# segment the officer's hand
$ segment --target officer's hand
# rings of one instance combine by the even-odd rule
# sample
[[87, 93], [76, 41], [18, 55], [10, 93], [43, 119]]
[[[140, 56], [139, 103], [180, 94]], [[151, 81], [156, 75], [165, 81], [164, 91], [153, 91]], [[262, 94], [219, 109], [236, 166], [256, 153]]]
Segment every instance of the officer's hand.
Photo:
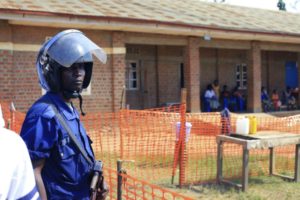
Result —
[[109, 188], [105, 180], [104, 181], [104, 177], [101, 177], [101, 180], [99, 180], [99, 184], [97, 188], [98, 188], [97, 191], [97, 200], [105, 200], [107, 196], [109, 193]]

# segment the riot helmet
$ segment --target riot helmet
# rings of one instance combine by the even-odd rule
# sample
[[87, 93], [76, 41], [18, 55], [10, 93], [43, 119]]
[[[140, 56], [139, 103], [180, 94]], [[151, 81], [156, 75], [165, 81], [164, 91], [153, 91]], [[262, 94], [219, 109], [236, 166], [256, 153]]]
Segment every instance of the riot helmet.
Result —
[[82, 115], [85, 113], [82, 110], [82, 102], [81, 91], [68, 91], [62, 87], [61, 75], [64, 68], [69, 68], [75, 63], [84, 63], [85, 75], [82, 86], [82, 90], [88, 87], [90, 83], [92, 74], [93, 63], [93, 59], [92, 55], [98, 58], [102, 63], [106, 63], [107, 56], [105, 52], [98, 46], [88, 38], [81, 32], [77, 30], [71, 29], [60, 32], [50, 39], [43, 44], [38, 54], [36, 64], [39, 80], [41, 87], [47, 91], [57, 93], [61, 92], [63, 96], [67, 99], [74, 98], [79, 98], [80, 102], [80, 107]]
[[37, 58], [36, 65], [40, 83], [41, 87], [47, 91], [56, 92], [62, 92], [68, 96], [65, 97], [72, 98], [76, 98], [81, 91], [62, 91], [61, 82], [60, 78], [62, 69], [71, 67], [75, 63], [84, 63], [86, 74], [84, 79], [82, 88], [84, 89], [88, 87], [90, 83], [92, 74], [93, 63], [93, 59], [92, 54], [96, 57], [103, 63], [105, 63], [107, 58], [105, 53], [102, 49], [89, 39], [81, 32], [77, 30], [71, 29], [60, 32], [49, 40], [44, 43], [39, 52]]

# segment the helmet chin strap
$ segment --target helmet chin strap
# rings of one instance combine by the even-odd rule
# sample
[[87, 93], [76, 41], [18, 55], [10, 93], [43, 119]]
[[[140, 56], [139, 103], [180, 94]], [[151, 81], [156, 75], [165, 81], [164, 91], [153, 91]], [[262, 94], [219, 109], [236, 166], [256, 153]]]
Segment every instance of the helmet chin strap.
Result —
[[75, 98], [79, 98], [79, 104], [82, 117], [83, 116], [85, 116], [85, 112], [83, 112], [82, 106], [83, 100], [81, 95], [79, 91], [70, 91], [64, 90], [63, 93], [64, 98], [68, 99]]

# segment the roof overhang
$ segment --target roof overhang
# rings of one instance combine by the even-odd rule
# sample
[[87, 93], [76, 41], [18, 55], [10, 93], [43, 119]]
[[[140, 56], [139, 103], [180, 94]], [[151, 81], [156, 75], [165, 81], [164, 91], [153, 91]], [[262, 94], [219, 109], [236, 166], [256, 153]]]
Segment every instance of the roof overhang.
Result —
[[205, 37], [203, 36], [208, 34], [211, 38], [220, 39], [239, 40], [272, 42], [287, 43], [300, 44], [300, 35], [287, 33], [265, 32], [257, 30], [241, 30], [219, 27], [215, 27], [196, 25], [192, 25], [173, 22], [167, 22], [152, 20], [137, 19], [95, 16], [85, 16], [69, 14], [65, 14], [42, 12], [11, 10], [0, 9], [0, 19], [7, 20], [9, 24], [16, 25], [35, 26], [67, 28], [89, 29], [113, 31], [135, 32], [146, 33], [152, 33], [168, 35]]

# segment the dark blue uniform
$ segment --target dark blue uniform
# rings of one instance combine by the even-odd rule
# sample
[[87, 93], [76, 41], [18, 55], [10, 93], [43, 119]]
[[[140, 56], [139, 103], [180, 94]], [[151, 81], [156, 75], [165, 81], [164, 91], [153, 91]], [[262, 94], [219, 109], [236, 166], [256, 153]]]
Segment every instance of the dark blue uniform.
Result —
[[64, 118], [79, 142], [93, 161], [94, 157], [91, 146], [91, 141], [87, 135], [85, 130], [79, 119], [78, 112], [74, 109], [70, 108], [58, 95], [48, 92], [33, 104], [33, 105], [28, 112], [21, 131], [21, 136], [24, 140], [28, 148], [32, 160], [36, 160], [45, 159], [45, 165], [42, 171], [42, 177], [47, 193], [48, 199], [78, 199], [82, 200], [89, 199], [89, 188], [91, 176], [91, 167], [71, 140], [68, 134], [61, 125], [57, 119], [54, 112], [49, 103], [55, 105]]

